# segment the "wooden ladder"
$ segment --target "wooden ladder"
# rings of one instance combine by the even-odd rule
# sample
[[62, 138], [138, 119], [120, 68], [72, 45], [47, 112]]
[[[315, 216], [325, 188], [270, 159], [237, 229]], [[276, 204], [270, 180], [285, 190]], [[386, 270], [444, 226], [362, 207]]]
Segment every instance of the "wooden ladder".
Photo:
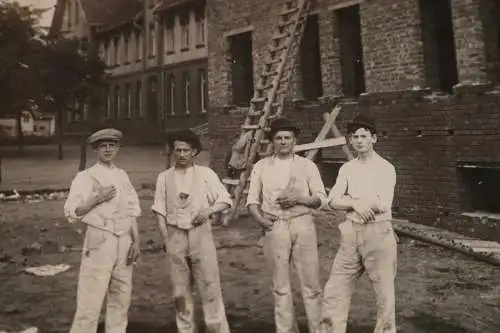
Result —
[[242, 134], [248, 131], [252, 131], [252, 140], [245, 170], [241, 174], [239, 179], [230, 180], [225, 184], [234, 185], [232, 192], [234, 203], [223, 223], [227, 225], [235, 216], [240, 202], [248, 183], [253, 164], [258, 152], [262, 156], [269, 154], [271, 147], [269, 140], [263, 139], [265, 132], [269, 131], [270, 121], [279, 117], [282, 113], [285, 98], [288, 92], [297, 56], [308, 15], [310, 4], [310, 0], [286, 0], [281, 12], [277, 30], [272, 37], [271, 45], [268, 51], [268, 57], [254, 91], [254, 96], [251, 101], [245, 120], [241, 128]]

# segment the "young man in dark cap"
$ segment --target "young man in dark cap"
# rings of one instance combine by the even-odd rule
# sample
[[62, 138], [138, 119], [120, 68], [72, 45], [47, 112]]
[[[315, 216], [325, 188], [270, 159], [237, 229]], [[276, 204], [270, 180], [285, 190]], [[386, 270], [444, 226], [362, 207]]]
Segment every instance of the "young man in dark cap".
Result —
[[315, 332], [320, 320], [321, 310], [321, 290], [319, 280], [319, 265], [316, 230], [311, 210], [320, 207], [326, 200], [325, 189], [317, 166], [310, 160], [295, 154], [294, 149], [299, 129], [287, 119], [280, 118], [273, 121], [268, 136], [273, 148], [273, 155], [262, 159], [255, 164], [251, 174], [249, 191], [246, 205], [254, 219], [265, 229], [264, 244], [264, 252], [270, 266], [273, 277], [272, 288], [275, 305], [275, 324], [277, 333], [297, 332], [290, 277], [290, 266], [292, 260], [295, 265], [300, 279], [303, 298], [309, 325], [309, 332]]
[[392, 217], [391, 211], [396, 181], [396, 174], [394, 166], [375, 152], [373, 146], [377, 142], [376, 125], [371, 118], [360, 115], [347, 125], [347, 132], [350, 143], [357, 153], [357, 158], [346, 163], [340, 168], [336, 183], [329, 194], [328, 203], [332, 209], [347, 210], [346, 221], [340, 224], [341, 243], [335, 258], [329, 279], [324, 290], [322, 317], [319, 333], [345, 333], [351, 296], [357, 279], [366, 271], [375, 290], [377, 301], [377, 321], [374, 333], [396, 333], [395, 312], [395, 300], [394, 281], [396, 273], [397, 250], [396, 237], [391, 224]]
[[154, 202], [152, 209], [157, 217], [158, 225], [165, 243], [176, 311], [176, 325], [179, 333], [194, 333], [198, 331], [194, 314], [193, 281], [197, 284], [201, 298], [207, 332], [230, 333], [223, 302], [216, 249], [212, 233], [211, 216], [233, 206], [228, 192], [214, 171], [207, 167], [195, 164], [194, 159], [202, 147], [199, 137], [190, 130], [183, 130], [168, 136], [167, 142], [173, 152], [175, 165], [159, 174], [157, 178]]
[[72, 223], [80, 221], [87, 225], [78, 283], [76, 312], [70, 333], [89, 333], [97, 331], [99, 317], [105, 296], [107, 296], [107, 303], [105, 327], [107, 333], [126, 333], [128, 311], [131, 300], [133, 267], [140, 253], [137, 219], [141, 213], [138, 196], [126, 172], [114, 165], [114, 160], [119, 148], [122, 133], [115, 129], [109, 128], [95, 132], [86, 141], [96, 150], [97, 164], [77, 174], [72, 183], [64, 208], [65, 217]]

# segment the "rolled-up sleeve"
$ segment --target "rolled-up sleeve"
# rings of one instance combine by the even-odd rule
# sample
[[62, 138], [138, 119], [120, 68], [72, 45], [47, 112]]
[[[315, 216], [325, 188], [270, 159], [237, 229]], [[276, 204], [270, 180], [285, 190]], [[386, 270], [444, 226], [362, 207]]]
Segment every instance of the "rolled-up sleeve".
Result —
[[140, 203], [137, 192], [131, 182], [129, 177], [125, 171], [124, 172], [125, 192], [126, 198], [128, 205], [128, 215], [136, 218], [140, 216], [142, 211], [141, 210]]
[[394, 193], [396, 182], [396, 172], [394, 166], [390, 165], [380, 177], [379, 176], [380, 181], [378, 185], [378, 193], [376, 199], [376, 204], [380, 214], [391, 210], [394, 197]]
[[223, 203], [228, 204], [231, 208], [233, 205], [233, 201], [229, 193], [224, 185], [221, 181], [216, 173], [210, 168], [206, 168], [207, 176], [207, 184], [209, 189], [210, 195], [214, 204], [218, 204]]
[[154, 201], [152, 207], [151, 206], [152, 211], [166, 217], [166, 195], [165, 180], [166, 174], [167, 173], [163, 172], [158, 175], [156, 183]]
[[261, 160], [254, 165], [250, 177], [249, 191], [248, 193], [246, 206], [253, 205], [261, 205], [262, 203], [261, 197], [262, 193], [262, 164]]
[[309, 191], [311, 196], [316, 196], [321, 200], [321, 204], [320, 208], [326, 207], [328, 202], [327, 200], [326, 191], [318, 167], [312, 161], [308, 161], [306, 169], [307, 171]]
[[73, 180], [70, 187], [69, 193], [64, 205], [64, 215], [69, 223], [74, 223], [80, 221], [84, 217], [76, 215], [76, 209], [84, 202], [86, 194], [88, 191], [86, 182], [85, 177], [83, 173], [78, 173]]

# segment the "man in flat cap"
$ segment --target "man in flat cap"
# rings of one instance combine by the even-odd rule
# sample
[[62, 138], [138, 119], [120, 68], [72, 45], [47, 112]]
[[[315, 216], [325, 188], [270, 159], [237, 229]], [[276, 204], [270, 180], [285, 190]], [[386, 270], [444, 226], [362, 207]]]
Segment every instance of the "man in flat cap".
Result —
[[290, 277], [290, 266], [292, 260], [295, 265], [299, 276], [305, 308], [308, 320], [309, 332], [315, 332], [320, 320], [321, 291], [319, 279], [319, 265], [316, 230], [311, 210], [321, 207], [326, 199], [325, 189], [317, 166], [310, 160], [295, 154], [294, 149], [299, 129], [287, 119], [280, 118], [273, 121], [267, 134], [273, 148], [273, 155], [262, 159], [255, 164], [251, 174], [249, 191], [246, 204], [250, 213], [265, 231], [264, 242], [264, 253], [269, 263], [272, 274], [272, 289], [275, 305], [275, 324], [277, 333], [298, 332], [295, 316]]
[[115, 129], [108, 128], [96, 132], [89, 137], [87, 141], [95, 151], [97, 156], [97, 163], [91, 167], [78, 173], [72, 182], [69, 194], [64, 206], [64, 213], [70, 223], [82, 222], [87, 226], [78, 283], [76, 312], [70, 333], [87, 333], [96, 332], [99, 318], [105, 296], [107, 297], [105, 327], [107, 333], [126, 333], [128, 311], [131, 300], [133, 267], [140, 253], [137, 219], [141, 213], [137, 194], [125, 171], [115, 166], [114, 161], [123, 134]]
[[324, 289], [322, 317], [319, 333], [345, 333], [351, 297], [357, 279], [366, 271], [375, 291], [377, 302], [377, 320], [374, 333], [396, 333], [394, 280], [396, 273], [397, 249], [396, 236], [392, 228], [392, 219], [391, 210], [396, 182], [396, 174], [394, 166], [375, 152], [373, 146], [377, 142], [376, 125], [372, 118], [360, 115], [347, 125], [347, 134], [351, 145], [357, 153], [357, 158], [343, 164], [339, 171], [336, 182], [328, 197], [328, 204], [332, 209], [346, 210], [346, 220], [339, 225], [341, 236], [341, 243], [334, 260], [329, 279]]
[[233, 206], [228, 192], [214, 171], [207, 167], [194, 164], [194, 158], [202, 149], [199, 137], [190, 130], [182, 130], [167, 136], [167, 141], [175, 161], [174, 166], [160, 173], [157, 178], [154, 202], [152, 209], [156, 216], [159, 228], [165, 243], [167, 260], [172, 283], [176, 312], [176, 325], [179, 333], [197, 333], [197, 327], [194, 310], [193, 285], [196, 282], [200, 294], [207, 332], [229, 333], [229, 329], [220, 284], [220, 277], [216, 249], [212, 233], [211, 216]]

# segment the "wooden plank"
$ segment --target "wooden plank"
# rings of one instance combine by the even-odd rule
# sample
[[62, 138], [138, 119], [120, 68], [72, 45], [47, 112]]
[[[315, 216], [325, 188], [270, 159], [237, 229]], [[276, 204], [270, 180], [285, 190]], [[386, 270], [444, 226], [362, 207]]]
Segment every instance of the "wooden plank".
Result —
[[239, 179], [224, 178], [223, 180], [222, 178], [222, 182], [223, 184], [232, 185], [238, 185], [239, 183]]
[[328, 7], [328, 11], [330, 12], [341, 9], [347, 7], [361, 4], [364, 0], [342, 0], [337, 3]]
[[317, 141], [310, 143], [299, 145], [296, 146], [294, 150], [296, 152], [306, 151], [310, 150], [330, 147], [335, 146], [342, 145], [346, 143], [345, 137], [341, 137], [339, 138], [333, 138], [320, 141], [319, 142]]
[[[338, 103], [330, 113], [327, 120], [325, 120], [325, 123], [320, 131], [317, 136], [314, 142], [324, 141], [326, 137], [334, 124], [335, 120], [339, 113], [341, 108]], [[318, 152], [320, 150], [316, 149], [312, 149], [314, 150], [309, 151], [306, 156], [307, 158], [312, 160]]]
[[495, 253], [489, 249], [483, 252], [481, 248], [473, 249], [454, 240], [455, 237], [448, 238], [448, 232], [444, 231], [439, 232], [433, 230], [430, 232], [420, 225], [410, 223], [407, 220], [393, 219], [393, 226], [395, 231], [400, 234], [433, 244], [458, 251], [467, 255], [470, 255], [478, 259], [500, 267], [500, 255]]
[[481, 247], [472, 247], [473, 251], [481, 253], [483, 252], [488, 253], [500, 253], [500, 248]]
[[[346, 142], [342, 147], [342, 149], [345, 155], [347, 156], [348, 160], [350, 160], [354, 159], [354, 157], [353, 155]], [[339, 137], [343, 136], [342, 134], [337, 127], [335, 123], [331, 126], [332, 135], [333, 133], [334, 137]]]
[[223, 35], [225, 38], [230, 37], [234, 35], [241, 34], [241, 33], [250, 32], [254, 30], [254, 29], [253, 25], [249, 25], [244, 27], [233, 29], [223, 33]]
[[462, 240], [454, 239], [455, 242], [460, 243], [464, 245], [469, 246], [474, 248], [478, 247], [479, 248], [500, 248], [500, 244], [496, 242], [491, 241], [475, 240]]

